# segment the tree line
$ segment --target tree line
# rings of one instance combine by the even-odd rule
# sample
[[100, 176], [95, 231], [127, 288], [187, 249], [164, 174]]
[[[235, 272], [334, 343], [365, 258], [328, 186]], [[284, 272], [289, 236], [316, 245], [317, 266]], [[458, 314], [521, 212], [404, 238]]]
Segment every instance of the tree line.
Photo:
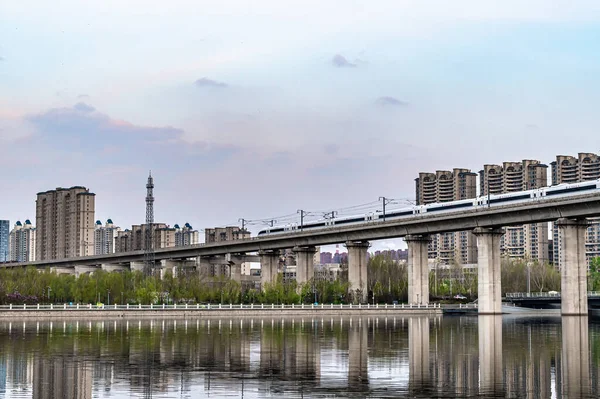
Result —
[[[384, 255], [378, 255], [369, 259], [367, 293], [355, 292], [348, 282], [346, 269], [336, 280], [313, 279], [300, 286], [294, 281], [284, 282], [281, 273], [275, 281], [260, 288], [252, 286], [246, 287], [224, 276], [208, 278], [193, 271], [182, 271], [176, 277], [168, 270], [162, 278], [147, 276], [138, 271], [110, 272], [99, 270], [91, 274], [73, 275], [56, 274], [48, 269], [41, 271], [33, 267], [0, 270], [0, 304], [43, 303], [141, 304], [176, 303], [264, 303], [268, 304], [333, 303], [348, 303], [354, 301], [356, 297], [366, 294], [369, 302], [381, 303], [406, 302], [408, 294], [408, 268], [406, 264], [397, 262]], [[551, 265], [503, 258], [501, 268], [502, 293], [513, 292], [526, 292], [529, 284], [530, 292], [560, 291], [560, 272]], [[458, 294], [463, 295], [470, 299], [477, 299], [477, 271], [464, 268], [460, 265], [454, 264], [449, 266], [436, 268], [430, 272], [430, 292], [431, 300], [449, 299]], [[591, 262], [588, 277], [588, 290], [600, 290], [600, 256]]]

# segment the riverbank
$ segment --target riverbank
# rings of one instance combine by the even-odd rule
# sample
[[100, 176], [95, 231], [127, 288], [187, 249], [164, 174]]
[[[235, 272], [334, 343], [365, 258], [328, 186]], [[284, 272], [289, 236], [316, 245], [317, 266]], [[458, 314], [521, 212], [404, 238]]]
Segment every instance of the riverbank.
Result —
[[395, 305], [381, 304], [370, 304], [360, 305], [342, 304], [278, 305], [274, 304], [266, 305], [202, 305], [198, 304], [192, 305], [104, 305], [78, 304], [72, 305], [63, 304], [59, 305], [16, 305], [0, 306], [0, 318], [46, 319], [57, 318], [86, 318], [93, 319], [118, 318], [195, 318], [218, 317], [262, 317], [317, 316], [322, 315], [333, 316], [346, 315], [351, 316], [374, 315], [381, 316], [394, 315], [429, 315], [442, 314], [442, 309], [439, 304], [414, 305], [404, 304]]
[[397, 316], [420, 315], [442, 315], [442, 308], [415, 308], [411, 309], [375, 308], [343, 308], [313, 308], [297, 309], [285, 308], [243, 309], [223, 309], [180, 310], [146, 309], [142, 310], [136, 309], [125, 310], [103, 309], [57, 310], [1, 310], [0, 319], [35, 319], [39, 320], [48, 319], [64, 319], [68, 318], [93, 320], [126, 318], [130, 319], [157, 318], [165, 319], [172, 318], [182, 319], [203, 318], [214, 318], [261, 317], [295, 317], [336, 316]]

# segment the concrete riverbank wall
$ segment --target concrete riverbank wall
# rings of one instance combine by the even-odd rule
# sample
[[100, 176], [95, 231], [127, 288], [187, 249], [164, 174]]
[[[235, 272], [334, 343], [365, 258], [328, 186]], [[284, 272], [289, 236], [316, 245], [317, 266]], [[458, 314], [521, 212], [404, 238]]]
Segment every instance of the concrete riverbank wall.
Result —
[[242, 317], [251, 318], [267, 317], [271, 318], [292, 317], [317, 317], [326, 316], [330, 317], [365, 316], [392, 317], [416, 315], [442, 315], [442, 309], [437, 308], [389, 309], [360, 309], [356, 308], [348, 309], [315, 308], [295, 309], [286, 308], [282, 309], [264, 308], [266, 309], [228, 309], [174, 310], [170, 309], [138, 310], [134, 309], [126, 310], [103, 309], [59, 310], [7, 310], [0, 311], [0, 320], [35, 320], [68, 319], [100, 320], [105, 319], [167, 319], [238, 318]]

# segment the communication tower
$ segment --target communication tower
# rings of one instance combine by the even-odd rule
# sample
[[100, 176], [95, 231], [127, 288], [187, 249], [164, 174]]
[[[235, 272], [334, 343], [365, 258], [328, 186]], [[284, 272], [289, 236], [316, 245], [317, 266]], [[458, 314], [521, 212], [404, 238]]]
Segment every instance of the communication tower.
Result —
[[146, 218], [144, 250], [144, 272], [147, 276], [152, 274], [155, 267], [154, 235], [153, 233], [154, 217], [153, 205], [154, 201], [153, 191], [154, 187], [153, 178], [150, 171], [146, 187], [147, 188], [146, 205]]

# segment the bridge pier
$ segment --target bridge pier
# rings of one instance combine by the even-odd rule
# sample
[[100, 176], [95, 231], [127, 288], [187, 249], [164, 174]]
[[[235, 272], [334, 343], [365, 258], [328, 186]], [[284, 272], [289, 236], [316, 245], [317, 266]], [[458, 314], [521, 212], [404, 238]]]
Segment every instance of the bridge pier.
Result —
[[75, 268], [61, 267], [55, 266], [50, 268], [50, 271], [54, 273], [59, 274], [73, 275], [77, 272], [75, 272]]
[[348, 250], [348, 280], [350, 284], [350, 293], [354, 302], [363, 303], [367, 302], [368, 289], [367, 260], [367, 251], [370, 245], [368, 241], [347, 241], [345, 244]]
[[229, 267], [230, 276], [229, 274], [230, 279], [236, 282], [241, 284], [241, 264], [243, 261], [243, 256], [240, 260], [240, 257], [233, 256], [229, 253], [225, 255], [225, 260]]
[[479, 352], [480, 374], [480, 393], [486, 396], [492, 393], [496, 394], [501, 392], [503, 388], [503, 372], [502, 315], [481, 315], [478, 320], [478, 334]]
[[502, 314], [501, 289], [501, 259], [500, 244], [501, 238], [504, 233], [503, 229], [480, 228], [476, 228], [473, 233], [477, 237], [478, 257], [478, 312], [480, 315], [491, 314]]
[[101, 264], [101, 268], [103, 271], [110, 272], [122, 272], [128, 269], [127, 267], [119, 264]]
[[80, 265], [75, 265], [77, 266], [74, 266], [75, 274], [78, 278], [81, 274], [90, 274], [99, 269], [98, 267], [94, 266]]
[[428, 253], [429, 236], [425, 235], [407, 235], [404, 239], [408, 246], [408, 303], [429, 303], [429, 276]]
[[562, 218], [555, 222], [559, 230], [562, 262], [561, 271], [561, 315], [588, 315], [587, 285], [587, 272], [588, 266], [586, 261], [585, 244], [585, 235], [588, 225], [586, 219], [578, 220]]
[[311, 246], [309, 247], [297, 247], [292, 248], [296, 255], [296, 281], [298, 285], [298, 289], [300, 290], [302, 285], [306, 283], [314, 277], [314, 255], [316, 251], [316, 248]]
[[368, 319], [363, 319], [359, 318], [353, 320], [351, 317], [348, 332], [348, 386], [354, 391], [362, 391], [367, 390], [369, 384], [368, 367]]
[[409, 387], [410, 391], [419, 392], [430, 384], [430, 367], [429, 349], [430, 327], [430, 321], [428, 317], [409, 317], [408, 322], [408, 332], [409, 346], [408, 350], [409, 358]]
[[264, 292], [265, 286], [268, 282], [270, 284], [275, 281], [278, 273], [279, 261], [280, 256], [278, 250], [272, 250], [268, 251], [259, 251], [259, 255], [261, 259], [261, 288]]
[[134, 261], [130, 262], [130, 269], [132, 272], [135, 271], [139, 271], [143, 273], [144, 271], [145, 263], [142, 261]]
[[588, 315], [583, 316], [566, 316], [561, 318], [562, 328], [562, 352], [561, 367], [562, 393], [563, 397], [574, 398], [589, 397], [591, 388], [590, 381], [590, 369], [589, 358], [590, 354], [589, 341], [589, 324]]

